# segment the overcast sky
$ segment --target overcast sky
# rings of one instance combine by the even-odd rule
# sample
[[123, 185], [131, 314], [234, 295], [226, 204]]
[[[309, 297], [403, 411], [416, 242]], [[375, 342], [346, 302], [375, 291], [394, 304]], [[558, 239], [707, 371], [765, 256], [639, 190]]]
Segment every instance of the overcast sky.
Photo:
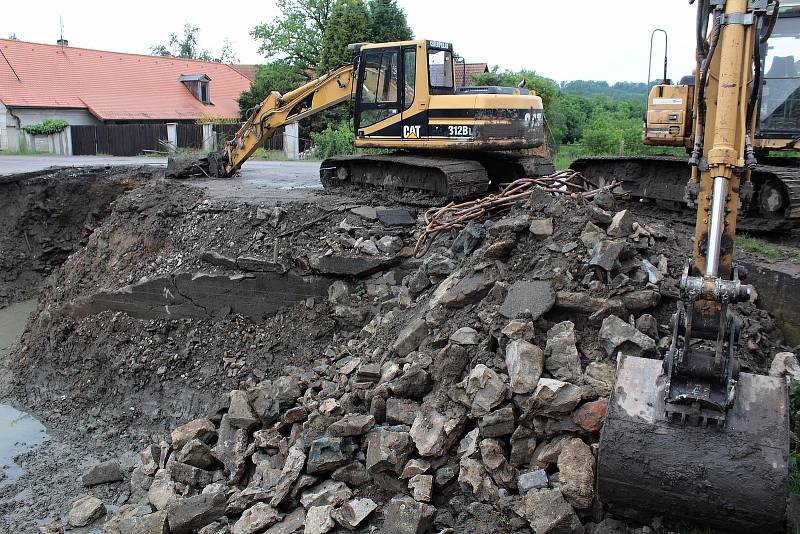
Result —
[[[694, 9], [686, 0], [555, 0], [397, 0], [406, 12], [411, 26], [417, 37], [452, 42], [456, 51], [470, 62], [485, 62], [506, 69], [528, 68], [560, 81], [578, 79], [646, 82], [650, 33], [657, 27], [668, 30], [670, 38], [670, 77], [676, 80], [693, 69], [694, 45], [693, 37]], [[220, 49], [225, 38], [230, 39], [241, 63], [258, 63], [264, 61], [248, 31], [256, 24], [274, 19], [278, 13], [274, 0], [234, 2], [206, 1], [182, 2], [171, 0], [124, 2], [77, 0], [40, 0], [25, 2], [7, 0], [0, 16], [0, 38], [14, 34], [20, 39], [34, 42], [55, 43], [59, 35], [59, 16], [63, 18], [64, 35], [72, 46], [135, 53], [149, 53], [150, 46], [166, 42], [170, 32], [179, 32], [186, 21], [199, 27], [200, 46], [215, 51]], [[653, 78], [658, 78], [662, 63], [663, 45], [659, 36], [654, 59]]]

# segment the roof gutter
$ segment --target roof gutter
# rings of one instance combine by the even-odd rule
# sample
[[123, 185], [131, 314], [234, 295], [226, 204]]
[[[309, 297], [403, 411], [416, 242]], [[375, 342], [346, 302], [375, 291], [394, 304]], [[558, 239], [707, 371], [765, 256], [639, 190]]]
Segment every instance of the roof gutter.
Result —
[[12, 107], [5, 105], [7, 106], [5, 106], [8, 112], [14, 120], [15, 120], [17, 124], [17, 128], [21, 128], [21, 121], [19, 117], [13, 113], [12, 109], [14, 109]]

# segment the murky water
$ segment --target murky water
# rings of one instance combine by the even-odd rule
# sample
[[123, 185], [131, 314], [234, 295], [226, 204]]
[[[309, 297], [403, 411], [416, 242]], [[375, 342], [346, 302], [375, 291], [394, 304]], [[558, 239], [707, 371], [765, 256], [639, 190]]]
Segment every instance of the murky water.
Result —
[[13, 304], [0, 310], [0, 358], [4, 357], [10, 352], [11, 348], [19, 339], [24, 329], [30, 314], [36, 307], [37, 301], [33, 299]]
[[14, 457], [29, 451], [42, 443], [47, 437], [46, 429], [43, 424], [33, 417], [8, 405], [0, 404], [0, 468], [5, 476], [0, 484], [5, 484], [13, 482], [23, 473], [21, 467], [13, 461]]
[[[44, 425], [35, 418], [8, 405], [0, 404], [0, 484], [7, 484], [16, 480], [22, 472], [21, 467], [13, 462], [13, 458], [34, 448], [48, 438]], [[29, 314], [36, 308], [36, 300], [31, 300], [15, 304], [0, 310], [0, 359], [10, 352], [12, 346], [18, 341], [27, 321]]]

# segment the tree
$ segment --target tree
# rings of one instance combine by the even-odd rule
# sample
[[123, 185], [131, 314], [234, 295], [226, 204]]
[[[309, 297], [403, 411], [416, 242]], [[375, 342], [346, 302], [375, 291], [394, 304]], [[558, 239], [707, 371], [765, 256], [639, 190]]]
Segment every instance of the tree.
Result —
[[151, 54], [155, 55], [168, 56], [206, 61], [232, 63], [236, 62], [237, 58], [233, 50], [230, 42], [226, 39], [219, 54], [215, 55], [210, 50], [198, 48], [197, 37], [199, 32], [199, 28], [186, 22], [182, 36], [171, 32], [167, 45], [156, 45], [151, 47]]
[[376, 43], [409, 40], [413, 38], [413, 34], [407, 20], [406, 15], [402, 8], [398, 7], [395, 0], [369, 0], [369, 6], [370, 23], [368, 33], [368, 40]]
[[559, 98], [561, 93], [557, 84], [554, 80], [544, 77], [531, 70], [523, 70], [515, 72], [509, 71], [500, 72], [496, 65], [490, 72], [478, 74], [473, 77], [473, 85], [493, 85], [509, 87], [515, 87], [524, 79], [528, 88], [534, 90], [541, 99], [544, 112], [547, 140], [548, 144], [553, 148], [557, 147], [561, 142], [565, 128], [563, 115], [561, 111]]
[[314, 68], [319, 64], [322, 51], [322, 39], [336, 0], [278, 0], [277, 4], [282, 14], [276, 21], [255, 26], [250, 33], [253, 38], [261, 41], [258, 51], [268, 59], [284, 59], [302, 69]]
[[241, 94], [238, 99], [240, 110], [244, 113], [248, 110], [260, 104], [272, 90], [284, 94], [296, 88], [302, 84], [303, 78], [297, 66], [292, 64], [287, 60], [281, 59], [257, 67], [255, 77], [249, 90]]
[[7, 38], [10, 40], [18, 41], [19, 39], [15, 33], [13, 33]]
[[341, 63], [350, 62], [351, 58], [347, 48], [348, 44], [366, 41], [370, 23], [369, 12], [363, 0], [337, 0], [334, 7], [327, 25], [323, 34], [321, 56], [319, 66], [320, 71], [325, 72], [334, 68]]

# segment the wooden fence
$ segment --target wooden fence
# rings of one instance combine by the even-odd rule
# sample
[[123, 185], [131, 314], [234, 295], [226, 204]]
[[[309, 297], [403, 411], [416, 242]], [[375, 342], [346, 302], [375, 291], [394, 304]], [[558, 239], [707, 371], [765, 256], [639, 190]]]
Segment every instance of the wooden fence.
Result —
[[[142, 154], [144, 150], [166, 151], [167, 129], [166, 124], [116, 124], [104, 125], [94, 126], [71, 126], [72, 154], [77, 155], [107, 154], [115, 156], [134, 156]], [[176, 124], [177, 148], [202, 150], [204, 147], [203, 126], [196, 124]], [[234, 137], [242, 124], [215, 124], [212, 129], [217, 138], [217, 146], [222, 147], [226, 142]], [[264, 146], [268, 150], [283, 150], [284, 128], [280, 127]]]
[[[218, 140], [218, 146], [223, 147], [224, 143], [232, 139], [241, 126], [241, 124], [215, 124], [213, 128]], [[284, 144], [284, 128], [281, 127], [276, 130], [274, 134], [265, 144], [264, 148], [267, 150], [283, 150]]]
[[84, 155], [107, 154], [117, 156], [134, 156], [142, 154], [146, 150], [164, 150], [162, 142], [167, 140], [167, 130], [165, 124], [102, 124], [95, 126], [71, 126], [73, 155]]

